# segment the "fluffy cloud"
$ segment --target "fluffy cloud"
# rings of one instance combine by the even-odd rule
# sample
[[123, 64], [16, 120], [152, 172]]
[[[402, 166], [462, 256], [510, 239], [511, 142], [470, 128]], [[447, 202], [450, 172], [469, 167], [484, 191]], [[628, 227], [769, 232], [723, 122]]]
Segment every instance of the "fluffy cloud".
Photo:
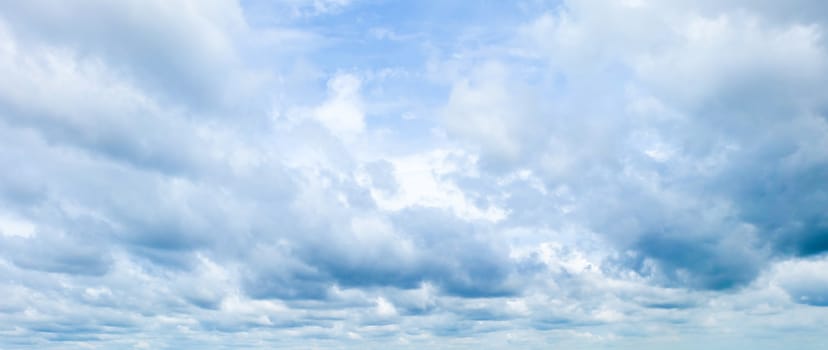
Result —
[[3, 4], [4, 19], [21, 37], [47, 43], [53, 47], [73, 51], [78, 55], [104, 60], [111, 69], [122, 72], [145, 87], [144, 91], [168, 101], [189, 102], [192, 108], [222, 101], [227, 91], [221, 90], [231, 83], [233, 65], [238, 59], [236, 37], [247, 30], [239, 4], [229, 1], [193, 2], [172, 6], [163, 2], [131, 2], [116, 4], [98, 1], [84, 1], [74, 4], [55, 4], [36, 1], [32, 2]]
[[771, 285], [780, 287], [786, 291], [794, 302], [817, 306], [828, 306], [828, 281], [822, 272], [824, 270], [826, 262], [824, 258], [819, 259], [797, 260], [789, 260], [780, 262], [774, 265], [762, 280], [766, 280]]
[[359, 90], [361, 83], [357, 77], [349, 74], [341, 74], [329, 79], [328, 84], [329, 98], [321, 105], [314, 109], [313, 113], [313, 117], [317, 120], [334, 134], [346, 139], [352, 139], [364, 130], [365, 124], [365, 113]]
[[825, 24], [821, 2], [586, 1], [472, 8], [423, 3], [437, 23], [410, 20], [424, 14], [383, 4], [343, 1], [289, 1], [277, 5], [248, 1], [49, 4], [38, 1], [0, 5], [0, 217], [0, 345], [5, 348], [423, 348], [646, 348], [819, 347], [825, 325], [826, 287], [828, 143]]

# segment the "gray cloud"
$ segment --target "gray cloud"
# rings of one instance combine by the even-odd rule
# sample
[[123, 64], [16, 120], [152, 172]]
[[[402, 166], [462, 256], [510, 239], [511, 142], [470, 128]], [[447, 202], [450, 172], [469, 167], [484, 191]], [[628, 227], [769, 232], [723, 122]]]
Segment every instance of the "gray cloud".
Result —
[[54, 4], [42, 2], [10, 3], [3, 5], [6, 22], [25, 39], [41, 40], [59, 47], [76, 50], [76, 54], [105, 60], [108, 66], [125, 73], [133, 80], [147, 87], [146, 91], [164, 92], [156, 97], [166, 101], [187, 102], [193, 107], [215, 104], [224, 98], [223, 86], [230, 81], [232, 66], [238, 59], [233, 36], [246, 30], [242, 12], [237, 3], [226, 1], [214, 1], [193, 6], [182, 4], [187, 10], [165, 5], [161, 2], [149, 3], [124, 3], [116, 5], [98, 1], [83, 1], [75, 4]]

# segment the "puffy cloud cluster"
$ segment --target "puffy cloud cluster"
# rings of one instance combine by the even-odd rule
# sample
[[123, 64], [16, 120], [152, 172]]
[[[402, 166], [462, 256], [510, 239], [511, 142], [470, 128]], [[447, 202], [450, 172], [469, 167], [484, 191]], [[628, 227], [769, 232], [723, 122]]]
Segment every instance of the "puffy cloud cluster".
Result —
[[[423, 1], [421, 11], [403, 11], [394, 4], [341, 1], [289, 1], [274, 5], [258, 1], [120, 2], [85, 0], [67, 4], [36, 1], [0, 3], [0, 208], [0, 348], [55, 348], [484, 348], [645, 348], [820, 347], [828, 302], [828, 79], [825, 10], [821, 2], [605, 1], [538, 2], [465, 8]], [[440, 19], [445, 26], [417, 19]]]

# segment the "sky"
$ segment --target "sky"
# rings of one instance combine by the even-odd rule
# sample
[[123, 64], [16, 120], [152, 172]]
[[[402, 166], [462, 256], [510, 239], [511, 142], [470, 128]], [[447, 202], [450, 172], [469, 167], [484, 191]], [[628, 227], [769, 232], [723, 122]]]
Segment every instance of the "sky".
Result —
[[828, 2], [817, 0], [560, 0], [475, 1], [309, 0], [148, 0], [2, 1], [0, 10], [0, 349], [737, 349], [827, 349], [828, 320]]

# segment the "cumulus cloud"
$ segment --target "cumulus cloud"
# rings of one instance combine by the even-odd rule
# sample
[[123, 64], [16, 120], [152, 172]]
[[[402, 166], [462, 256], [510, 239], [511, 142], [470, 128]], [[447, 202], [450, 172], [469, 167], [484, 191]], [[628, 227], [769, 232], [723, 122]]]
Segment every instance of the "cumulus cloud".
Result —
[[130, 2], [118, 4], [96, 1], [85, 1], [75, 4], [54, 4], [36, 1], [23, 3], [8, 3], [3, 5], [5, 22], [22, 36], [35, 42], [40, 41], [104, 61], [113, 69], [122, 72], [132, 80], [146, 87], [145, 91], [164, 100], [182, 102], [191, 101], [190, 106], [208, 105], [222, 100], [226, 91], [220, 90], [233, 78], [230, 74], [237, 59], [235, 36], [244, 33], [246, 28], [241, 7], [232, 1], [193, 2], [172, 6], [163, 2]]
[[343, 138], [351, 139], [363, 131], [365, 124], [365, 114], [360, 93], [360, 87], [361, 83], [360, 79], [353, 75], [349, 74], [338, 74], [329, 80], [327, 85], [329, 96], [327, 100], [321, 105], [314, 109], [313, 113], [313, 117], [334, 134]]
[[781, 262], [774, 265], [767, 277], [772, 285], [778, 286], [785, 290], [794, 302], [810, 305], [819, 306], [828, 306], [828, 280], [823, 272], [826, 266], [826, 262], [824, 258], [819, 259], [797, 260], [790, 260]]
[[[828, 223], [828, 119], [826, 23], [822, 2], [613, 1], [456, 5], [427, 1], [416, 11], [383, 3], [340, 1], [220, 1], [50, 4], [38, 1], [0, 4], [0, 220], [0, 346], [4, 348], [384, 348], [643, 348], [680, 347], [820, 348], [826, 323]], [[379, 40], [377, 27], [401, 40]]]

